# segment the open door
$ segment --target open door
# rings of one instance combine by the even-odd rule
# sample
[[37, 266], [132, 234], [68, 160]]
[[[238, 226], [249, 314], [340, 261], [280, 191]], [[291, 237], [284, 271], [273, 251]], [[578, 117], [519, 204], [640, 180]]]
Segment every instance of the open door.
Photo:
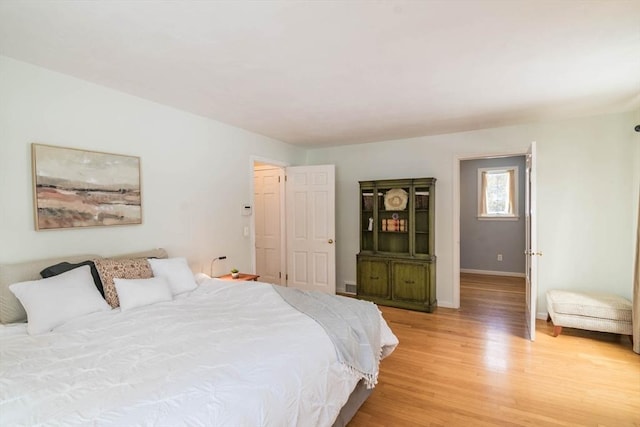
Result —
[[284, 224], [281, 212], [285, 210], [280, 207], [284, 205], [282, 198], [284, 183], [284, 172], [282, 167], [270, 165], [255, 165], [254, 170], [254, 205], [255, 267], [255, 273], [260, 276], [260, 281], [280, 285], [285, 285], [285, 275], [284, 236], [282, 224]]
[[536, 143], [534, 140], [531, 144], [526, 156], [526, 173], [525, 196], [525, 222], [526, 246], [525, 251], [526, 267], [525, 271], [526, 283], [526, 321], [530, 340], [535, 341], [535, 333], [537, 302], [537, 257], [543, 254], [537, 250], [536, 196]]
[[298, 166], [286, 168], [286, 224], [287, 258], [287, 286], [308, 290], [314, 290], [332, 294], [336, 292], [335, 272], [335, 165], [318, 165], [316, 166]]

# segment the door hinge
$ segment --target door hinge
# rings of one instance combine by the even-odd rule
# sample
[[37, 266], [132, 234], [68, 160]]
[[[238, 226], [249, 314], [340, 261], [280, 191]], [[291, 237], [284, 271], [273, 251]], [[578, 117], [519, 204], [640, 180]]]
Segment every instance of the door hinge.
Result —
[[282, 277], [282, 273], [280, 271], [279, 273], [279, 279], [283, 278]]
[[282, 182], [281, 181], [280, 176], [278, 176], [278, 183]]

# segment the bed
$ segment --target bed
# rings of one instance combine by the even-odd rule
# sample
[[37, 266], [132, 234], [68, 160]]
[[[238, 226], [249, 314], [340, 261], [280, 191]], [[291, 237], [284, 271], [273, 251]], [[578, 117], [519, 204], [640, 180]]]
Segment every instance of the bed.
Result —
[[[196, 288], [153, 303], [98, 310], [73, 317], [44, 332], [30, 333], [32, 311], [27, 310], [30, 323], [4, 323], [0, 328], [0, 425], [181, 426], [345, 426], [376, 382], [348, 363], [322, 321], [302, 312], [278, 292], [275, 286], [258, 282], [227, 282], [200, 274], [194, 277]], [[35, 280], [37, 272], [59, 260], [50, 259], [0, 267], [0, 319], [7, 320], [8, 283]], [[376, 308], [378, 333], [374, 360], [378, 361], [392, 352], [398, 341]], [[164, 250], [127, 255], [125, 259], [136, 257], [167, 258]], [[371, 304], [343, 297], [331, 296], [326, 298], [357, 304]], [[95, 256], [70, 257], [70, 262], [100, 258]], [[361, 333], [349, 326], [349, 333]]]

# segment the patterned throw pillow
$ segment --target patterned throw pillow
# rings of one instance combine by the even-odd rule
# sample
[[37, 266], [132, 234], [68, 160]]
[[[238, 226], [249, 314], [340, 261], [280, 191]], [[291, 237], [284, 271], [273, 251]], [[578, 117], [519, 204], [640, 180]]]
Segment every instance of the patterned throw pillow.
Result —
[[145, 279], [153, 277], [152, 269], [146, 258], [136, 258], [134, 259], [97, 259], [93, 260], [98, 271], [103, 285], [105, 299], [109, 305], [113, 308], [119, 307], [119, 301], [113, 278], [130, 279]]

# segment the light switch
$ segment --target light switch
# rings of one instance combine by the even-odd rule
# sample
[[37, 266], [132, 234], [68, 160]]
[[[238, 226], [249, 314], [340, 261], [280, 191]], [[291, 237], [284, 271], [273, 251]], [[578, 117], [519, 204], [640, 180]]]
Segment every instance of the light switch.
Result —
[[244, 237], [248, 237], [249, 235], [249, 228], [248, 226], [244, 226], [243, 233]]

